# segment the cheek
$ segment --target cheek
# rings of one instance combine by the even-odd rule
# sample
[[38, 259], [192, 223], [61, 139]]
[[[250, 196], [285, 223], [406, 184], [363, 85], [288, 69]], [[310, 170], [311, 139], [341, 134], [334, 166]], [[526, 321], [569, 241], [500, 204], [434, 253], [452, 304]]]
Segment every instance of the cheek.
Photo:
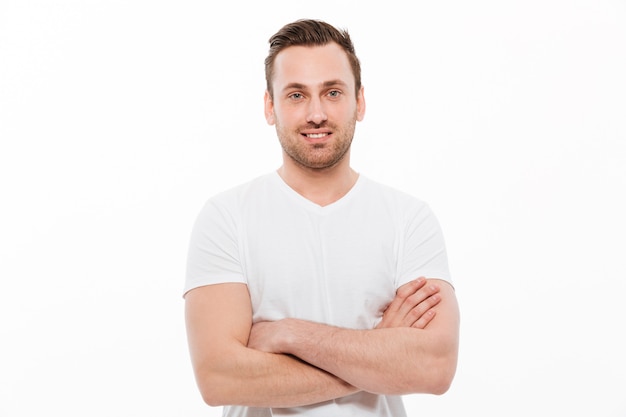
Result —
[[275, 107], [272, 116], [274, 123], [279, 124], [279, 123], [284, 126], [297, 126], [301, 124], [305, 117], [301, 114], [301, 110], [298, 108], [284, 106], [281, 107]]

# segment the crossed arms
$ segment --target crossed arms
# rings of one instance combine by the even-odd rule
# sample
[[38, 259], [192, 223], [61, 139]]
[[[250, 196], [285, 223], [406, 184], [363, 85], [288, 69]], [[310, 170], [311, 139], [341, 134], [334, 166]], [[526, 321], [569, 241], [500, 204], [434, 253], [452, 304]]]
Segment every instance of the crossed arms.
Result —
[[370, 330], [354, 330], [294, 319], [252, 324], [252, 311], [247, 286], [237, 283], [218, 284], [196, 288], [186, 294], [186, 322], [191, 359], [197, 383], [204, 400], [209, 405], [241, 405], [261, 407], [291, 407], [307, 405], [345, 396], [362, 390], [375, 393], [396, 395], [419, 392], [437, 394], [446, 392], [455, 374], [458, 351], [459, 311], [453, 288], [447, 282], [422, 278], [401, 286], [378, 326]]

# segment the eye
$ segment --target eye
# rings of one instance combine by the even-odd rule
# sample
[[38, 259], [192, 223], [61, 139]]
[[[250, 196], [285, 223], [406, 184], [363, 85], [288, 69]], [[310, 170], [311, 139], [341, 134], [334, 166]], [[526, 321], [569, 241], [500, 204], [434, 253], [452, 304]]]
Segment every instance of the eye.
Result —
[[341, 94], [342, 93], [338, 90], [332, 90], [327, 94], [332, 98], [338, 98]]
[[298, 101], [298, 100], [302, 100], [304, 96], [300, 93], [293, 93], [288, 96], [290, 99]]

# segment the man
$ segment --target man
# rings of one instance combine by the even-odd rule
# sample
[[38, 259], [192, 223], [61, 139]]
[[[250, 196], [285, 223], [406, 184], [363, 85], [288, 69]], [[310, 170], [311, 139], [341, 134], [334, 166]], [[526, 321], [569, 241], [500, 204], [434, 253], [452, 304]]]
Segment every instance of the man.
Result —
[[360, 78], [360, 65], [348, 34], [320, 21], [303, 20], [288, 24], [270, 39], [270, 51], [266, 61], [265, 115], [268, 123], [275, 126], [283, 151], [283, 164], [277, 171], [209, 199], [196, 221], [190, 244], [185, 292], [188, 340], [196, 380], [204, 400], [211, 405], [224, 405], [225, 416], [305, 415], [310, 416], [405, 416], [401, 395], [411, 393], [441, 394], [447, 391], [455, 374], [458, 348], [459, 313], [448, 270], [445, 247], [439, 225], [425, 203], [365, 178], [350, 167], [350, 149], [356, 123], [365, 115], [364, 93]]

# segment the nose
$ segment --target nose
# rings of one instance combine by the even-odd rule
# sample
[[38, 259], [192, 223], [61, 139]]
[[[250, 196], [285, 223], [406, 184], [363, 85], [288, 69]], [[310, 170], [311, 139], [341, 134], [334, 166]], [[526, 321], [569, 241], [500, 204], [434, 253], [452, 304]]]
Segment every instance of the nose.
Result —
[[323, 122], [327, 120], [327, 116], [324, 110], [324, 107], [321, 100], [318, 98], [312, 98], [309, 102], [307, 118], [307, 122], [312, 123], [318, 125], [322, 124]]

